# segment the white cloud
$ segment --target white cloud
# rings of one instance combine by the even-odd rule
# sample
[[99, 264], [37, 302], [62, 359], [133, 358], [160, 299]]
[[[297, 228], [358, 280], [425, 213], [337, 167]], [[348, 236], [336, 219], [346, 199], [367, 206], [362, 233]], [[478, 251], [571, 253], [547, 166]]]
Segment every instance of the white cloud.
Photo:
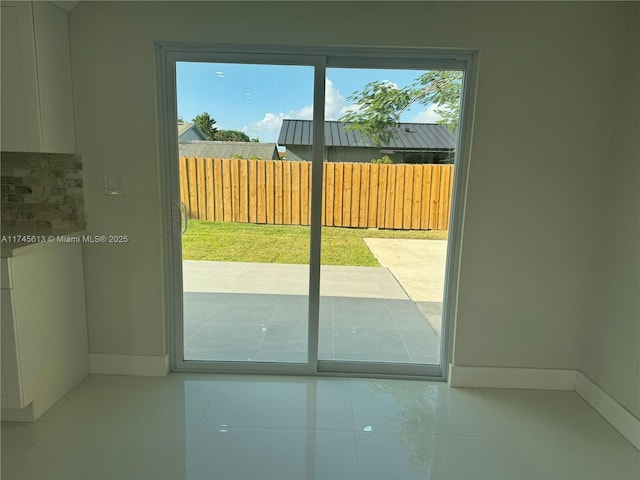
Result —
[[244, 127], [243, 131], [251, 137], [258, 137], [267, 139], [277, 137], [280, 131], [282, 124], [284, 118], [310, 120], [313, 116], [313, 109], [312, 105], [303, 107], [299, 110], [292, 110], [286, 113], [281, 112], [277, 113], [267, 112], [262, 119], [249, 125]]
[[381, 83], [396, 90], [400, 88], [399, 87], [397, 83], [389, 81], [390, 80], [382, 80], [382, 82]]
[[278, 132], [281, 126], [283, 118], [285, 118], [284, 113], [280, 113], [276, 114], [269, 112], [265, 114], [264, 118], [257, 122], [245, 127], [244, 129], [247, 133], [251, 132], [251, 135]]
[[345, 98], [335, 86], [331, 80], [327, 78], [326, 83], [325, 119], [330, 120], [336, 120], [343, 115], [344, 115], [349, 107]]
[[[309, 104], [297, 110], [291, 110], [285, 113], [283, 112], [277, 113], [267, 112], [262, 119], [243, 128], [243, 129], [250, 137], [270, 137], [277, 136], [281, 128], [282, 120], [286, 118], [291, 119], [311, 120], [313, 117], [313, 105]], [[348, 106], [346, 100], [335, 86], [331, 80], [327, 78], [326, 83], [325, 119], [330, 120], [336, 120], [350, 109], [356, 108], [353, 106]]]
[[296, 111], [290, 111], [288, 114], [288, 118], [295, 119], [311, 120], [313, 117], [313, 105], [308, 105]]
[[438, 107], [433, 104], [421, 111], [414, 116], [407, 120], [412, 123], [438, 123], [443, 118], [435, 111]]

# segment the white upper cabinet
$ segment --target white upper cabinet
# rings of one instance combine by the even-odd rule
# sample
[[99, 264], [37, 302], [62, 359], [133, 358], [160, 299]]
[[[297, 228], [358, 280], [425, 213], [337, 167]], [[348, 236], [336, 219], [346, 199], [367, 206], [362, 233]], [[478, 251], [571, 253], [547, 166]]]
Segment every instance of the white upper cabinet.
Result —
[[75, 153], [75, 145], [68, 21], [66, 12], [47, 2], [3, 2], [1, 8], [1, 96], [2, 100], [1, 119], [1, 150], [8, 151], [63, 153]]

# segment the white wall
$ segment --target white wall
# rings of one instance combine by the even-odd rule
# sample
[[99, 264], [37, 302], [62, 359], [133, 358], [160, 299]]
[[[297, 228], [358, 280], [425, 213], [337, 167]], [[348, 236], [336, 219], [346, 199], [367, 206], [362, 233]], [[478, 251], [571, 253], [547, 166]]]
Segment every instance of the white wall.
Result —
[[[71, 40], [78, 147], [84, 161], [88, 191], [86, 207], [92, 233], [127, 233], [133, 241], [120, 247], [86, 247], [90, 352], [158, 355], [166, 351], [161, 276], [162, 240], [153, 40], [289, 44], [376, 45], [479, 48], [481, 53], [460, 286], [454, 362], [459, 365], [578, 368], [581, 349], [580, 334], [588, 312], [595, 264], [598, 195], [602, 160], [611, 157], [611, 111], [615, 98], [620, 66], [625, 23], [634, 5], [599, 3], [523, 3], [345, 2], [171, 3], [83, 2], [70, 14]], [[117, 198], [105, 197], [101, 181], [102, 172], [122, 173], [127, 194]]]
[[[70, 15], [71, 50], [78, 153], [82, 156], [85, 176], [85, 201], [88, 229], [91, 234], [128, 234], [130, 239], [128, 244], [85, 245], [85, 269], [89, 342], [89, 353], [97, 354], [161, 355], [166, 351], [161, 264], [162, 256], [158, 154], [157, 149], [153, 54], [151, 41], [144, 38], [132, 4], [125, 2], [112, 3], [82, 2]], [[105, 196], [103, 180], [103, 173], [120, 173], [123, 177], [124, 196]]]
[[640, 84], [640, 5], [636, 4], [635, 15], [631, 15], [626, 27], [627, 41], [623, 50], [625, 61], [623, 68], [615, 74], [620, 86], [611, 117], [615, 126], [610, 153], [600, 160], [600, 180], [604, 187], [600, 196], [601, 214], [598, 220], [599, 228], [598, 236], [599, 246], [590, 313], [587, 317], [583, 340], [580, 368], [582, 372], [640, 419], [640, 379], [634, 375], [634, 367], [640, 363], [640, 214]]

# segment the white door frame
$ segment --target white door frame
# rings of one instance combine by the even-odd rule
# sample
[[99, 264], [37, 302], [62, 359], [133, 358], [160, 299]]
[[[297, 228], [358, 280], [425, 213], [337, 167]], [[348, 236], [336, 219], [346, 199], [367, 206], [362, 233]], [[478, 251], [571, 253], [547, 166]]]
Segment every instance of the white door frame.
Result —
[[[164, 258], [164, 275], [165, 307], [171, 371], [239, 372], [314, 375], [345, 375], [399, 377], [446, 380], [452, 351], [456, 312], [463, 225], [477, 75], [478, 51], [465, 50], [398, 48], [359, 48], [200, 44], [156, 42], [156, 53], [162, 210], [164, 244], [166, 248]], [[176, 62], [242, 63], [314, 66], [314, 99], [309, 301], [308, 364], [297, 364], [281, 362], [218, 362], [184, 361], [181, 241], [181, 214], [179, 203], [178, 143], [176, 125], [177, 113]], [[318, 360], [319, 301], [320, 297], [320, 262], [324, 104], [326, 70], [330, 68], [446, 69], [464, 71], [463, 93], [454, 178], [453, 199], [451, 212], [443, 305], [440, 365], [399, 364], [380, 362], [358, 362]]]

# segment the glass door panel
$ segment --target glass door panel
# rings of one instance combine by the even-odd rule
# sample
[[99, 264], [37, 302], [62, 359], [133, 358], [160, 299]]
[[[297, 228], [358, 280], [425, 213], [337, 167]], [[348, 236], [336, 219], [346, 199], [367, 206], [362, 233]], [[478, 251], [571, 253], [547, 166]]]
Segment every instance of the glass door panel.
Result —
[[275, 362], [308, 363], [308, 316], [311, 164], [305, 160], [290, 161], [277, 144], [283, 122], [312, 118], [314, 67], [304, 66], [228, 63], [178, 62], [176, 66], [178, 111], [180, 196], [189, 218], [188, 227], [182, 238], [183, 298], [183, 336], [184, 360], [223, 362]]
[[[447, 252], [447, 235], [453, 191], [453, 175], [462, 73], [450, 71], [427, 71], [392, 69], [332, 68], [327, 70], [322, 225], [322, 253], [319, 325], [319, 360], [412, 364], [440, 364], [441, 326]], [[436, 81], [452, 82], [448, 91], [451, 95], [446, 106], [434, 106], [433, 93]]]

